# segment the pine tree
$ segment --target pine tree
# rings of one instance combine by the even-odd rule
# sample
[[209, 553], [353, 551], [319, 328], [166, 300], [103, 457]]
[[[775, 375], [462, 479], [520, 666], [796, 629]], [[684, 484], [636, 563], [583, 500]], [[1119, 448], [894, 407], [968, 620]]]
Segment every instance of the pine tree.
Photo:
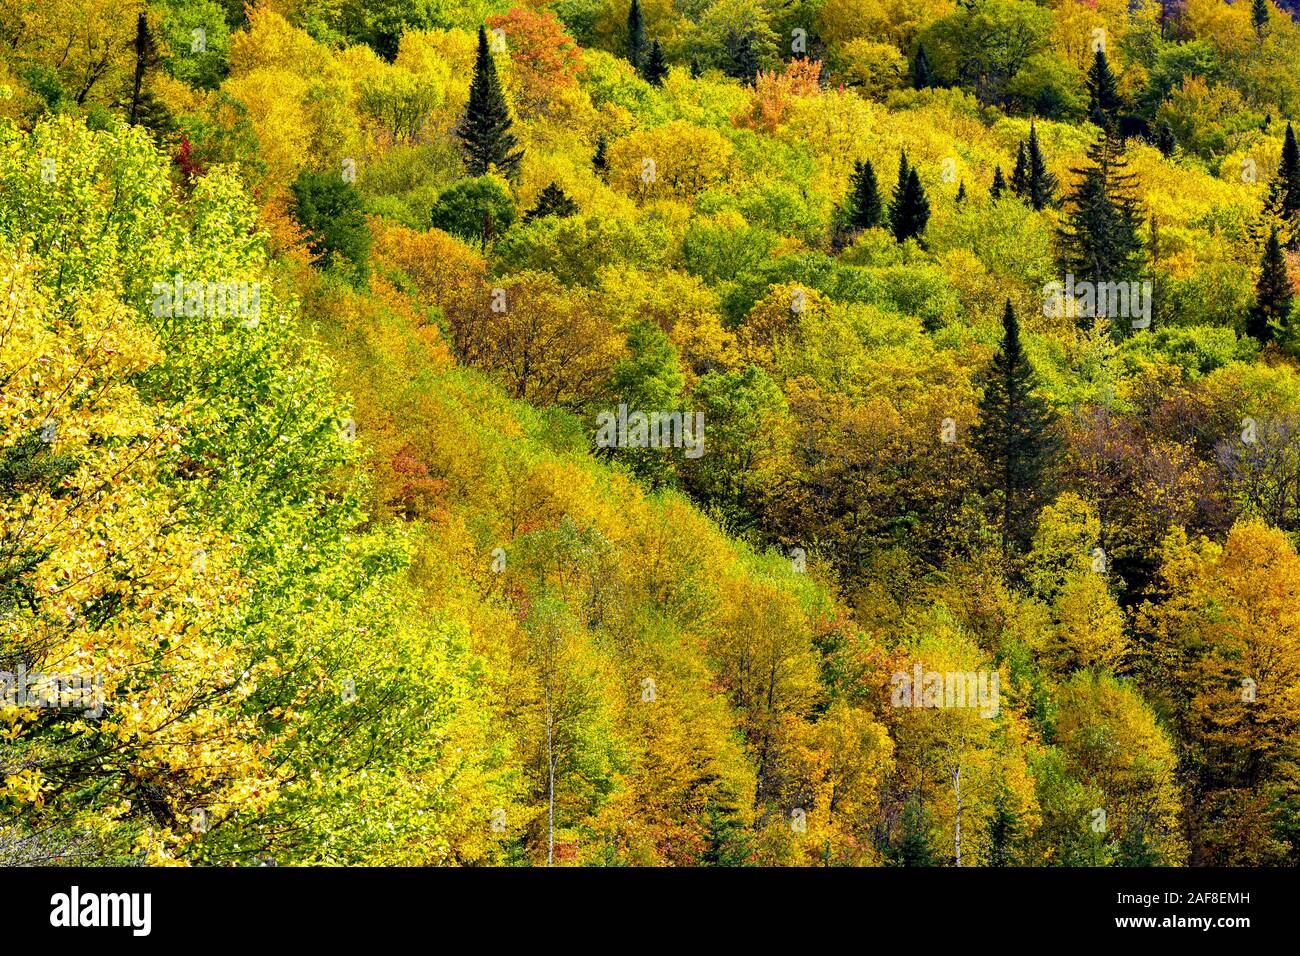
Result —
[[644, 77], [646, 81], [655, 86], [661, 86], [668, 73], [668, 68], [662, 46], [659, 40], [655, 39], [652, 44], [644, 68]]
[[935, 86], [933, 70], [923, 44], [918, 44], [917, 53], [912, 64], [912, 83], [915, 89], [926, 89]]
[[1028, 165], [1025, 197], [1035, 211], [1040, 211], [1054, 203], [1057, 184], [1056, 178], [1047, 168], [1045, 159], [1036, 132], [1036, 124], [1031, 122], [1031, 129], [1026, 151]]
[[955, 198], [955, 203], [959, 205], [963, 204], [967, 195], [964, 181], [959, 183], [959, 188]]
[[578, 211], [577, 204], [553, 181], [540, 193], [536, 204], [533, 209], [525, 214], [525, 221], [532, 221], [549, 216], [564, 218], [575, 215]]
[[1056, 418], [1043, 400], [1034, 393], [1035, 378], [1032, 366], [1024, 352], [1014, 308], [1008, 298], [1004, 309], [1002, 342], [988, 369], [982, 375], [983, 392], [979, 404], [979, 421], [972, 431], [973, 444], [985, 464], [992, 488], [1001, 494], [1001, 542], [1004, 554], [1022, 551], [1030, 545], [1038, 512], [1048, 497], [1048, 476], [1059, 446], [1051, 428]]
[[753, 30], [748, 30], [743, 33], [730, 35], [728, 45], [730, 51], [731, 67], [728, 74], [753, 85], [760, 67], [756, 36]]
[[1118, 91], [1116, 79], [1108, 63], [1104, 50], [1097, 49], [1087, 79], [1087, 86], [1089, 93], [1089, 119], [1097, 125], [1104, 128], [1114, 124], [1122, 104]]
[[1268, 0], [1252, 0], [1252, 20], [1257, 36], [1262, 38], [1269, 19], [1269, 13]]
[[1142, 266], [1142, 246], [1140, 232], [1144, 219], [1133, 191], [1134, 175], [1128, 172], [1122, 144], [1113, 130], [1107, 128], [1086, 153], [1092, 164], [1085, 169], [1072, 170], [1081, 177], [1068, 198], [1069, 210], [1058, 234], [1061, 268], [1077, 279], [1103, 283], [1135, 280]]
[[1027, 197], [1028, 187], [1028, 168], [1024, 141], [1021, 141], [1018, 147], [1017, 157], [1009, 185], [1014, 195], [1022, 199]]
[[598, 138], [595, 152], [592, 161], [594, 171], [599, 174], [603, 174], [607, 172], [609, 167], [607, 156], [607, 137], [602, 133]]
[[1163, 155], [1167, 158], [1171, 157], [1177, 146], [1177, 141], [1173, 129], [1168, 120], [1162, 120], [1157, 131], [1157, 147]]
[[138, 125], [150, 130], [162, 137], [175, 129], [175, 122], [169, 110], [149, 89], [148, 77], [161, 63], [158, 46], [149, 27], [147, 15], [141, 12], [137, 17], [136, 32], [133, 48], [135, 62], [127, 111], [128, 123], [133, 126]]
[[1007, 189], [1007, 184], [1000, 166], [996, 166], [992, 185], [990, 189], [990, 197], [994, 200], [999, 200]]
[[133, 89], [128, 119], [129, 125], [136, 125], [140, 106], [144, 75], [154, 54], [154, 46], [148, 28], [147, 15], [142, 11], [138, 16], [136, 36], [134, 46], [136, 61], [133, 82]]
[[1261, 261], [1261, 273], [1256, 286], [1256, 301], [1247, 319], [1247, 333], [1261, 343], [1272, 341], [1280, 332], [1285, 339], [1293, 300], [1293, 292], [1288, 274], [1286, 261], [1276, 229], [1272, 228]]
[[868, 229], [880, 226], [884, 220], [883, 200], [880, 194], [876, 175], [870, 160], [855, 162], [855, 169], [850, 181], [850, 194], [848, 203], [849, 223], [856, 229]]
[[1300, 212], [1300, 152], [1292, 124], [1288, 122], [1278, 173], [1280, 208], [1282, 215], [1289, 218]]
[[894, 865], [904, 867], [926, 867], [935, 865], [928, 834], [928, 815], [918, 799], [912, 798], [905, 804], [902, 814], [902, 837], [895, 846], [891, 847], [888, 854]]
[[897, 241], [902, 242], [909, 238], [920, 239], [928, 223], [930, 209], [928, 201], [916, 170], [910, 167], [905, 152], [900, 155], [899, 178], [889, 210], [890, 227]]
[[640, 0], [632, 0], [627, 19], [627, 59], [639, 74], [644, 59], [647, 53], [647, 41], [644, 20]]
[[517, 149], [517, 141], [511, 130], [512, 122], [489, 46], [485, 28], [479, 28], [477, 57], [466, 110], [456, 130], [456, 135], [461, 139], [468, 172], [472, 176], [483, 176], [494, 167], [510, 178], [516, 178], [523, 152]]

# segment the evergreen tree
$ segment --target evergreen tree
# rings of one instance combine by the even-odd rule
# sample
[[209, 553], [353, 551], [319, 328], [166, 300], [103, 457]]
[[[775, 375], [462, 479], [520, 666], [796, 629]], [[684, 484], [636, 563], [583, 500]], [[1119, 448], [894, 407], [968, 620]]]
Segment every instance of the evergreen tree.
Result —
[[1004, 554], [1023, 551], [1030, 545], [1038, 512], [1049, 495], [1049, 472], [1059, 447], [1052, 430], [1055, 415], [1034, 391], [1035, 375], [1022, 346], [1017, 318], [1009, 298], [1004, 309], [1002, 342], [988, 369], [981, 376], [983, 391], [979, 404], [979, 421], [972, 431], [973, 444], [985, 464], [991, 487], [1001, 495], [1001, 544]]
[[578, 211], [577, 204], [553, 181], [539, 194], [538, 200], [534, 208], [525, 214], [525, 221], [532, 221], [549, 216], [565, 218], [575, 215]]
[[918, 45], [917, 53], [912, 64], [912, 83], [915, 89], [926, 89], [935, 86], [933, 70], [923, 43]]
[[1018, 147], [1017, 157], [1009, 185], [1014, 195], [1023, 199], [1027, 198], [1028, 188], [1028, 168], [1024, 141], [1021, 141]]
[[137, 17], [136, 32], [133, 47], [135, 62], [129, 99], [126, 104], [128, 124], [139, 125], [161, 136], [175, 130], [175, 122], [169, 110], [149, 89], [148, 77], [161, 63], [158, 46], [149, 27], [147, 15], [141, 12]]
[[1007, 189], [1007, 184], [1000, 166], [996, 166], [992, 185], [990, 189], [990, 197], [994, 200], [999, 200]]
[[593, 170], [597, 173], [602, 175], [607, 172], [609, 168], [607, 156], [607, 137], [602, 133], [598, 138], [594, 155], [592, 160], [593, 166]]
[[728, 45], [731, 63], [728, 73], [750, 85], [754, 83], [760, 66], [756, 35], [752, 29], [739, 34], [733, 33], [729, 34]]
[[1004, 867], [1017, 865], [1016, 844], [1020, 836], [1021, 828], [1018, 816], [1010, 806], [1010, 801], [1006, 791], [1001, 791], [995, 800], [993, 814], [988, 826], [989, 848], [988, 865], [992, 867]]
[[880, 194], [876, 175], [870, 160], [855, 162], [855, 169], [850, 181], [850, 194], [848, 205], [850, 225], [856, 229], [862, 230], [881, 226], [884, 220], [883, 200]]
[[959, 184], [959, 188], [955, 198], [955, 203], [959, 205], [963, 204], [967, 196], [964, 180]]
[[889, 210], [890, 227], [897, 241], [902, 242], [909, 238], [920, 239], [928, 223], [930, 209], [928, 201], [916, 170], [910, 167], [905, 152], [900, 155], [899, 178]]
[[1107, 129], [1087, 151], [1091, 166], [1073, 171], [1081, 177], [1068, 198], [1069, 209], [1058, 235], [1062, 270], [1080, 280], [1105, 283], [1135, 280], [1142, 266], [1142, 244], [1139, 231], [1144, 219], [1133, 191], [1134, 176], [1128, 172], [1122, 144], [1113, 130]]
[[929, 840], [928, 815], [918, 799], [912, 797], [904, 806], [902, 814], [902, 836], [896, 845], [890, 847], [887, 854], [894, 866], [909, 867], [926, 867], [934, 865], [934, 859]]
[[1261, 273], [1256, 286], [1256, 301], [1247, 319], [1247, 333], [1261, 343], [1272, 341], [1279, 333], [1286, 339], [1293, 298], [1293, 294], [1287, 270], [1285, 256], [1278, 238], [1277, 229], [1272, 228], [1261, 261]]
[[1262, 38], [1269, 19], [1268, 0], [1252, 0], [1252, 20], [1257, 36]]
[[511, 179], [517, 176], [522, 153], [511, 130], [512, 122], [489, 46], [485, 28], [479, 27], [477, 56], [465, 113], [456, 130], [456, 135], [461, 139], [468, 172], [472, 176], [483, 176], [494, 167]]
[[632, 0], [627, 19], [627, 59], [639, 73], [647, 53], [647, 39], [643, 15], [640, 0]]
[[1300, 212], [1300, 152], [1292, 124], [1288, 122], [1278, 173], [1280, 208], [1282, 215], [1289, 218]]
[[644, 79], [652, 85], [661, 86], [668, 73], [668, 68], [662, 46], [659, 40], [655, 39], [652, 44], [644, 66]]
[[1116, 78], [1110, 68], [1104, 50], [1098, 49], [1095, 54], [1094, 61], [1087, 76], [1087, 87], [1089, 94], [1089, 120], [1103, 128], [1114, 125], [1122, 104], [1118, 91]]
[[1028, 167], [1025, 197], [1035, 211], [1040, 211], [1055, 202], [1055, 193], [1057, 186], [1057, 179], [1047, 168], [1045, 159], [1036, 132], [1036, 124], [1031, 123], [1031, 130], [1026, 149], [1027, 163]]
[[1157, 131], [1157, 147], [1166, 158], [1171, 157], [1175, 150], [1177, 145], [1176, 137], [1172, 127], [1167, 120], [1162, 120]]

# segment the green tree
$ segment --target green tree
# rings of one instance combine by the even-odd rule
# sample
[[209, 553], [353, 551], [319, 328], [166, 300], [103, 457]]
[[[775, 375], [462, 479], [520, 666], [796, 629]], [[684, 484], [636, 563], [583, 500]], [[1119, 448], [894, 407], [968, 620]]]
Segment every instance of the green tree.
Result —
[[1054, 416], [1044, 401], [1035, 393], [1035, 374], [1022, 346], [1018, 321], [1009, 299], [1004, 309], [1002, 342], [988, 369], [981, 376], [983, 391], [979, 404], [979, 420], [973, 431], [973, 442], [986, 467], [991, 485], [1001, 498], [1001, 534], [1003, 555], [1023, 552], [1030, 545], [1038, 512], [1047, 498], [1049, 473], [1059, 446], [1053, 432]]
[[656, 38], [651, 45], [644, 67], [643, 74], [646, 81], [655, 86], [661, 86], [668, 73], [668, 69], [663, 48], [661, 42]]
[[532, 221], [549, 216], [566, 217], [575, 215], [578, 211], [578, 205], [553, 181], [540, 192], [536, 205], [524, 215], [525, 221]]
[[1031, 123], [1031, 129], [1026, 148], [1027, 166], [1026, 188], [1024, 196], [1034, 210], [1039, 211], [1054, 203], [1057, 184], [1056, 178], [1047, 168], [1046, 163], [1036, 131], [1036, 124]]
[[1017, 156], [1010, 182], [1012, 193], [1019, 198], [1028, 199], [1028, 166], [1024, 140], [1018, 144]]
[[884, 215], [883, 203], [872, 162], [868, 161], [855, 161], [855, 168], [850, 180], [850, 194], [848, 203], [849, 223], [856, 229], [867, 229], [879, 227], [883, 223]]
[[1247, 334], [1264, 344], [1278, 337], [1285, 340], [1289, 338], [1289, 320], [1293, 299], [1293, 292], [1287, 269], [1286, 259], [1275, 226], [1270, 232], [1261, 261], [1261, 272], [1256, 285], [1256, 298], [1247, 321]]
[[1172, 127], [1167, 119], [1162, 119], [1157, 129], [1157, 147], [1165, 158], [1171, 157], [1177, 147], [1177, 139]]
[[1277, 177], [1280, 210], [1283, 216], [1290, 218], [1300, 213], [1300, 151], [1292, 124], [1288, 121]]
[[1007, 189], [1007, 184], [1001, 166], [996, 166], [993, 181], [990, 190], [990, 197], [994, 200], [1000, 199]]
[[929, 220], [930, 206], [916, 169], [909, 166], [905, 151], [900, 156], [899, 177], [889, 211], [890, 228], [899, 243], [911, 238], [921, 239]]
[[1089, 94], [1088, 116], [1091, 121], [1101, 127], [1106, 128], [1114, 125], [1122, 105], [1115, 76], [1110, 67], [1104, 49], [1098, 49], [1095, 53], [1093, 62], [1087, 75], [1087, 87]]
[[632, 0], [626, 21], [627, 35], [626, 55], [628, 60], [639, 74], [648, 51], [645, 25], [640, 0]]
[[517, 148], [517, 139], [511, 131], [512, 120], [488, 42], [485, 28], [480, 26], [476, 59], [466, 110], [456, 130], [456, 135], [460, 138], [468, 171], [472, 176], [482, 176], [495, 169], [511, 179], [517, 177], [523, 152]]
[[371, 236], [366, 220], [362, 198], [353, 185], [343, 180], [339, 174], [303, 170], [292, 185], [293, 200], [291, 208], [294, 216], [309, 232], [309, 248], [323, 267], [352, 268], [359, 279], [367, 274]]
[[1087, 151], [1091, 166], [1073, 170], [1080, 177], [1068, 198], [1069, 209], [1058, 233], [1061, 267], [1077, 279], [1101, 283], [1128, 281], [1136, 278], [1143, 263], [1143, 248], [1139, 230], [1144, 223], [1134, 191], [1134, 176], [1128, 171], [1122, 143], [1113, 129], [1107, 128]]
[[477, 241], [484, 247], [495, 237], [505, 232], [516, 220], [516, 208], [503, 182], [491, 175], [457, 181], [441, 193], [431, 211], [431, 225], [470, 241]]
[[935, 83], [933, 69], [923, 43], [919, 43], [917, 52], [912, 64], [911, 80], [914, 87], [919, 90], [933, 87]]
[[1252, 11], [1251, 9], [1252, 20], [1257, 36], [1262, 38], [1269, 19], [1269, 7], [1268, 0], [1252, 0]]

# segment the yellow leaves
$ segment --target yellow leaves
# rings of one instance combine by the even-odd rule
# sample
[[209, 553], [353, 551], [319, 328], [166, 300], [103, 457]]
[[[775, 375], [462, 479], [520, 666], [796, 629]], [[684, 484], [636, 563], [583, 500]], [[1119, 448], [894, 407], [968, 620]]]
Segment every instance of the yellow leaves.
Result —
[[37, 770], [28, 768], [6, 777], [0, 791], [0, 801], [11, 800], [21, 803], [31, 804], [40, 807], [45, 803], [44, 792], [52, 788]]
[[678, 119], [661, 127], [637, 130], [611, 144], [608, 149], [609, 175], [611, 185], [644, 201], [664, 198], [691, 199], [709, 186], [735, 179], [736, 167], [731, 143], [715, 130], [697, 127]]

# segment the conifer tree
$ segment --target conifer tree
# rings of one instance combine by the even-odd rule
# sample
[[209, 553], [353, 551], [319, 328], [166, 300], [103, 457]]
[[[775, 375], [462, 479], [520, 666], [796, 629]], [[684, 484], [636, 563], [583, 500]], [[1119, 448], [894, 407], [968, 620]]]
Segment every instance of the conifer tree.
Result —
[[959, 188], [955, 198], [955, 203], [959, 205], [963, 204], [966, 198], [966, 188], [963, 180], [959, 185]]
[[1089, 94], [1089, 119], [1097, 125], [1104, 128], [1114, 124], [1122, 104], [1118, 91], [1116, 79], [1110, 67], [1104, 50], [1098, 49], [1094, 56], [1094, 60], [1087, 77], [1087, 87]]
[[848, 204], [850, 225], [857, 229], [867, 229], [880, 226], [884, 219], [883, 201], [879, 191], [877, 178], [870, 160], [855, 162], [855, 169], [850, 181], [850, 195]]
[[1280, 243], [1276, 227], [1274, 227], [1266, 244], [1261, 261], [1261, 273], [1256, 286], [1256, 301], [1248, 317], [1247, 333], [1261, 343], [1271, 342], [1280, 333], [1286, 337], [1293, 298], [1293, 293], [1287, 270], [1285, 256]]
[[1022, 551], [1030, 544], [1038, 512], [1048, 497], [1049, 473], [1059, 445], [1052, 429], [1055, 417], [1044, 401], [1034, 393], [1035, 375], [1022, 346], [1017, 318], [1009, 298], [1004, 309], [1002, 342], [988, 369], [982, 375], [983, 392], [979, 404], [979, 421], [972, 431], [973, 443], [985, 465], [990, 485], [1001, 497], [1001, 533], [1003, 554]]
[[456, 130], [456, 135], [461, 139], [467, 170], [471, 176], [483, 176], [494, 167], [510, 178], [516, 178], [523, 153], [517, 148], [517, 140], [511, 131], [512, 121], [490, 50], [485, 28], [479, 27], [477, 56], [465, 113]]
[[1027, 164], [1027, 179], [1025, 197], [1034, 210], [1039, 211], [1054, 203], [1057, 184], [1056, 177], [1047, 169], [1046, 162], [1036, 132], [1036, 125], [1031, 122], [1031, 129], [1026, 148]]
[[992, 185], [990, 189], [990, 197], [994, 200], [999, 200], [1007, 189], [1007, 184], [1000, 166], [996, 166]]
[[1268, 0], [1252, 0], [1252, 20], [1257, 36], [1262, 38], [1269, 19]]
[[1176, 137], [1172, 127], [1167, 120], [1162, 120], [1157, 131], [1157, 147], [1163, 155], [1167, 158], [1171, 157], [1175, 150], [1177, 145]]
[[1300, 212], [1300, 152], [1292, 124], [1288, 122], [1278, 173], [1280, 208], [1282, 215], [1289, 218]]
[[635, 70], [639, 73], [648, 51], [645, 25], [640, 0], [632, 0], [627, 19], [627, 58]]
[[593, 170], [599, 174], [603, 174], [607, 172], [609, 167], [607, 156], [607, 137], [603, 133], [598, 136], [595, 153], [594, 152], [592, 161], [593, 165]]
[[1142, 266], [1142, 246], [1140, 231], [1144, 219], [1134, 192], [1134, 175], [1128, 172], [1122, 144], [1113, 130], [1106, 129], [1086, 153], [1092, 165], [1072, 171], [1081, 176], [1068, 198], [1068, 211], [1058, 235], [1061, 269], [1079, 280], [1105, 283], [1135, 280]]
[[1010, 186], [1014, 195], [1022, 199], [1027, 198], [1028, 188], [1028, 169], [1026, 155], [1025, 144], [1022, 140], [1018, 147], [1017, 156], [1010, 182]]
[[525, 221], [532, 221], [549, 216], [560, 217], [569, 217], [575, 215], [578, 211], [577, 204], [553, 181], [539, 193], [537, 202], [533, 209], [525, 214]]
[[728, 45], [730, 51], [731, 67], [729, 74], [752, 85], [757, 75], [760, 65], [755, 33], [752, 29], [745, 32], [731, 35]]
[[661, 42], [656, 38], [651, 45], [644, 67], [644, 80], [655, 86], [661, 86], [668, 73], [668, 68]]
[[933, 70], [923, 43], [918, 45], [917, 53], [912, 64], [912, 83], [915, 89], [926, 89], [935, 86]]
[[929, 203], [915, 168], [910, 167], [905, 152], [900, 155], [899, 178], [889, 210], [890, 227], [897, 241], [902, 242], [909, 238], [920, 239], [928, 223], [930, 212]]

